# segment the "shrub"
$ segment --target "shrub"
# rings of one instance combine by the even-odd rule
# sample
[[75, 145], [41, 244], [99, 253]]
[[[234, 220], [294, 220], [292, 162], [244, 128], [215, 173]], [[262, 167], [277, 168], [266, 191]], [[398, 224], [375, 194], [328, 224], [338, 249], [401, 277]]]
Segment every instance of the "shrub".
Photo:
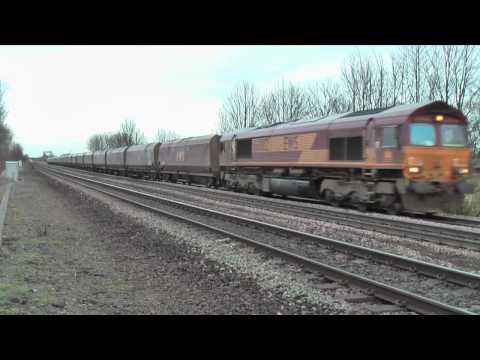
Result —
[[480, 216], [480, 176], [476, 176], [471, 180], [476, 186], [475, 192], [471, 194], [466, 195], [463, 207], [462, 212], [463, 215], [474, 216]]

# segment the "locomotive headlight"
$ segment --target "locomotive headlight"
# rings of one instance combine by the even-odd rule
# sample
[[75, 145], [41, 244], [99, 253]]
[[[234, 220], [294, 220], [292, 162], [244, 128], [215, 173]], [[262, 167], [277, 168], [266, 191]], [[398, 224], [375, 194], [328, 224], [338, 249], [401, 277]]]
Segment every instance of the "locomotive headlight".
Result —
[[464, 176], [469, 175], [469, 168], [465, 161], [463, 161], [460, 159], [453, 159], [453, 169], [455, 174], [457, 175]]
[[469, 173], [469, 169], [467, 168], [458, 168], [456, 169], [457, 173], [457, 174], [462, 175], [468, 175]]
[[419, 174], [422, 172], [423, 162], [422, 160], [414, 157], [409, 157], [407, 160], [407, 169], [409, 174]]

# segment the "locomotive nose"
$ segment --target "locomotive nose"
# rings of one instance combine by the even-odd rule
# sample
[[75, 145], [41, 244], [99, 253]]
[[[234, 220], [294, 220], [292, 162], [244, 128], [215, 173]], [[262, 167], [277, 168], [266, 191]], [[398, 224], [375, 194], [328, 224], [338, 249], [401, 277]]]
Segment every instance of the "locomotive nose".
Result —
[[434, 148], [412, 148], [406, 149], [407, 161], [405, 165], [407, 169], [417, 164], [421, 164], [421, 171], [415, 172], [408, 172], [404, 175], [413, 180], [446, 183], [457, 181], [469, 174], [468, 163], [469, 153], [468, 149], [454, 149], [442, 147], [436, 147]]

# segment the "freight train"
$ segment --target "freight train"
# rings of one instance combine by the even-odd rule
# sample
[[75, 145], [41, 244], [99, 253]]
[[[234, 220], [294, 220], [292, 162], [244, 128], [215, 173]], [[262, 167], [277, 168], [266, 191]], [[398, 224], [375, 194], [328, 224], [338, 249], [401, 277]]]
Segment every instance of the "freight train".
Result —
[[244, 129], [225, 134], [186, 138], [166, 143], [154, 143], [47, 159], [49, 164], [76, 167], [99, 172], [216, 187], [255, 194], [310, 197], [322, 199], [336, 206], [349, 204], [363, 211], [370, 209], [382, 209], [389, 213], [410, 212], [430, 213], [458, 209], [463, 204], [464, 194], [473, 192], [473, 186], [467, 180], [471, 171], [471, 151], [467, 142], [467, 119], [462, 112], [441, 101], [393, 106], [389, 108], [329, 115], [317, 118], [307, 118], [255, 128]]

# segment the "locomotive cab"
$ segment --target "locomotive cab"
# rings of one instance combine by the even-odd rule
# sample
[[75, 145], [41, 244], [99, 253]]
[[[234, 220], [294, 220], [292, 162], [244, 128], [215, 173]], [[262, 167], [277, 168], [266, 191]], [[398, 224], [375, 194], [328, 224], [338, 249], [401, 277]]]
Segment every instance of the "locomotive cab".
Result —
[[442, 112], [419, 114], [411, 117], [403, 130], [403, 185], [402, 193], [403, 206], [411, 211], [416, 210], [422, 212], [436, 212], [440, 210], [455, 210], [462, 206], [464, 194], [473, 192], [473, 185], [466, 181], [471, 172], [470, 165], [470, 150], [467, 140], [467, 122], [463, 115], [454, 115]]

